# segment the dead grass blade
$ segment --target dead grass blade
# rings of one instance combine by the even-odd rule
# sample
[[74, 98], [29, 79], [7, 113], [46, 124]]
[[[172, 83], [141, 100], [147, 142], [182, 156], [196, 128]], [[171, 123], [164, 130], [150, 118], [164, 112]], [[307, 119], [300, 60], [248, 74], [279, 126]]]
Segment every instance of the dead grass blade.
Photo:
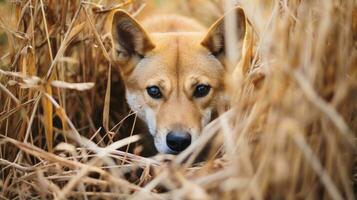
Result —
[[[50, 153], [51, 152], [53, 151], [53, 108], [51, 101], [48, 98], [44, 97], [41, 98], [41, 99], [44, 118], [45, 135], [46, 139], [47, 147]], [[50, 84], [46, 84], [44, 87], [44, 92], [49, 95], [52, 95], [52, 88]]]

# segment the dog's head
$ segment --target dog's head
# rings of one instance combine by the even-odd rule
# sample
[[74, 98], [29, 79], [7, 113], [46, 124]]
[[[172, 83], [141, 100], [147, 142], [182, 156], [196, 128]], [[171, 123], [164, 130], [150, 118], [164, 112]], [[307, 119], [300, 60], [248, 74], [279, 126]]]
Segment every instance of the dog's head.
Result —
[[[113, 17], [112, 31], [114, 60], [118, 63], [126, 88], [126, 95], [127, 101], [133, 111], [137, 112], [138, 116], [146, 122], [150, 132], [154, 138], [156, 148], [159, 152], [176, 154], [182, 151], [198, 138], [203, 128], [211, 119], [218, 106], [225, 104], [226, 93], [225, 78], [230, 72], [226, 67], [225, 23], [224, 16], [215, 22], [207, 32], [181, 32], [147, 33], [141, 25], [127, 13], [123, 11], [116, 11]], [[237, 35], [236, 42], [241, 44], [244, 38], [246, 21], [242, 8], [235, 8]], [[239, 52], [239, 48], [233, 51]]]

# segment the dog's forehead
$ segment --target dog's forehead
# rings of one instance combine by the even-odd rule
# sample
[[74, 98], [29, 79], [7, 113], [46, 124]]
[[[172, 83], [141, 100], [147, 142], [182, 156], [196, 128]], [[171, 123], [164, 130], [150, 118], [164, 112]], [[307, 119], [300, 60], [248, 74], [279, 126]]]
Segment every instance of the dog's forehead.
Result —
[[140, 80], [141, 87], [147, 87], [148, 84], [156, 84], [159, 82], [177, 82], [176, 79], [185, 80], [194, 78], [205, 77], [212, 79], [219, 79], [222, 72], [223, 68], [219, 61], [212, 56], [207, 49], [204, 48], [200, 43], [204, 35], [200, 33], [160, 33], [158, 34], [153, 34], [152, 38], [156, 46], [154, 50], [147, 55], [136, 67], [132, 75], [132, 79], [136, 80]]

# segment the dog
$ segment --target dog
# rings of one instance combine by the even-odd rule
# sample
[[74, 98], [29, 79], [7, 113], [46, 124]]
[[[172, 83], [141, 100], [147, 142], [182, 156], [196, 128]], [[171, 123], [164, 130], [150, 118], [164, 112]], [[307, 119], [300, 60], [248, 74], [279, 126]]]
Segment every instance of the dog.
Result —
[[[153, 136], [155, 146], [158, 152], [166, 154], [178, 154], [184, 150], [201, 135], [202, 130], [210, 121], [216, 117], [219, 110], [226, 105], [229, 100], [229, 94], [226, 77], [231, 76], [232, 70], [228, 69], [227, 62], [225, 23], [226, 15], [222, 16], [208, 29], [193, 19], [177, 15], [160, 15], [151, 17], [139, 22], [126, 12], [118, 9], [113, 15], [111, 33], [113, 46], [112, 51], [113, 60], [118, 67], [125, 86], [126, 100], [130, 107], [147, 125], [149, 132]], [[246, 17], [242, 8], [236, 7], [229, 12], [234, 13], [236, 33], [237, 51], [241, 51], [246, 31]]]

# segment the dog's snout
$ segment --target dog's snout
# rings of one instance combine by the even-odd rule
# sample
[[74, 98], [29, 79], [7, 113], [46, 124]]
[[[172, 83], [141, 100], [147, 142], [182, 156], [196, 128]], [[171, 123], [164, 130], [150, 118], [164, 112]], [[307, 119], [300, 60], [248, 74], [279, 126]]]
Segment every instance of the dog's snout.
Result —
[[191, 143], [191, 134], [187, 132], [172, 131], [167, 134], [166, 139], [167, 144], [170, 149], [176, 152], [180, 152], [186, 149]]

